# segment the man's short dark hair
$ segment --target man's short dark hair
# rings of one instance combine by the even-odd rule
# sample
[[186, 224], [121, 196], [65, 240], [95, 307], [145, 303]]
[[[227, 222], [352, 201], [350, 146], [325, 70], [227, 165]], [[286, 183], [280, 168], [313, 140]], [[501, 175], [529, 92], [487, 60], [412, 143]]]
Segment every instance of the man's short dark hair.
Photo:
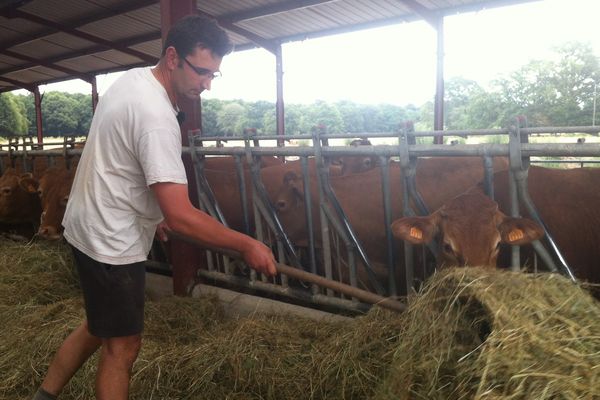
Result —
[[212, 19], [198, 15], [189, 15], [176, 22], [169, 31], [165, 42], [163, 48], [161, 56], [164, 56], [168, 47], [173, 46], [180, 57], [185, 57], [193, 52], [197, 46], [208, 49], [215, 55], [222, 57], [232, 51], [233, 47], [226, 32]]

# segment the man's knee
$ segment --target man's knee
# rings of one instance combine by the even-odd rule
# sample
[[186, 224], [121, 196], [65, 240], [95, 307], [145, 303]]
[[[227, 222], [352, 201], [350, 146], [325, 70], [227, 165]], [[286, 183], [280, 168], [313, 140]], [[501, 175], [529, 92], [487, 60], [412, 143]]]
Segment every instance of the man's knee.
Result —
[[102, 356], [112, 361], [126, 366], [131, 367], [137, 358], [142, 342], [141, 335], [132, 335], [134, 336], [119, 337], [102, 339]]

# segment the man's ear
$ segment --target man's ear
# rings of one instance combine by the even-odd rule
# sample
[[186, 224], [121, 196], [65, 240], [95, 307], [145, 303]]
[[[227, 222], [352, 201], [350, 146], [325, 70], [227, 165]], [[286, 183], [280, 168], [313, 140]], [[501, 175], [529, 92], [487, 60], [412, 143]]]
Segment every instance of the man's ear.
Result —
[[179, 56], [176, 50], [173, 46], [170, 46], [166, 49], [164, 58], [165, 64], [170, 72], [179, 66], [182, 60], [180, 60]]

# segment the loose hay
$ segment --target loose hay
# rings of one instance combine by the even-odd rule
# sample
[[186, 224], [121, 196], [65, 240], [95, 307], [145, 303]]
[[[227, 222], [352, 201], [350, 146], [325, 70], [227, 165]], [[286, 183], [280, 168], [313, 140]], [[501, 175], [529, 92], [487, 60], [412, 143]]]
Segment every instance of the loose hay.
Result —
[[406, 315], [406, 324], [395, 353], [394, 368], [378, 393], [380, 399], [600, 399], [600, 307], [596, 300], [565, 278], [554, 274], [525, 274], [479, 268], [463, 268], [442, 271], [434, 276], [420, 295], [414, 298]]
[[[422, 293], [412, 299], [408, 312], [403, 315], [377, 310], [347, 323], [318, 323], [298, 318], [256, 316], [237, 320], [226, 319], [215, 299], [166, 298], [157, 302], [147, 301], [144, 344], [134, 367], [130, 399], [216, 399], [365, 399], [380, 400], [403, 399], [600, 399], [600, 309], [597, 302], [566, 279], [555, 275], [529, 275], [472, 268], [441, 271], [432, 278]], [[28, 399], [39, 384], [54, 353], [62, 341], [83, 319], [83, 310], [67, 247], [41, 244], [28, 245], [27, 252], [38, 251], [44, 254], [35, 256], [6, 243], [0, 243], [0, 319], [5, 327], [0, 332], [0, 399]], [[93, 356], [75, 376], [61, 396], [62, 400], [92, 398], [97, 356]], [[35, 291], [48, 292], [43, 296], [31, 295]], [[30, 289], [19, 291], [20, 284]]]
[[64, 243], [44, 242], [34, 242], [26, 244], [5, 240], [0, 240], [0, 305], [13, 305], [26, 303], [37, 304], [49, 304], [67, 298], [79, 295], [79, 286], [77, 277], [74, 269], [70, 251]]

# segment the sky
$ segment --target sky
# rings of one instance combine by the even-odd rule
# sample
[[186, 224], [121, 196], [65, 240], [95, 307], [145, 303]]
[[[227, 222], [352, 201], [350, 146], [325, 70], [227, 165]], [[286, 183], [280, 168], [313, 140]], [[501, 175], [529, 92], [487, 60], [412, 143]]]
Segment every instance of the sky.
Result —
[[[387, 103], [404, 106], [408, 104], [420, 105], [434, 98], [436, 73], [436, 32], [426, 22], [418, 21], [391, 26], [283, 44], [284, 102], [309, 104], [319, 100], [331, 102], [348, 100], [361, 104]], [[591, 43], [595, 55], [600, 56], [600, 30], [597, 23], [600, 12], [600, 0], [542, 0], [529, 3], [449, 16], [444, 20], [445, 48], [445, 79], [458, 76], [476, 81], [485, 88], [492, 80], [506, 75], [535, 59], [550, 59], [556, 46], [571, 41]], [[223, 77], [213, 81], [212, 90], [203, 94], [203, 98], [238, 99], [249, 101], [265, 100], [275, 103], [276, 93], [275, 56], [262, 48], [234, 53], [225, 57], [221, 66]], [[42, 87], [42, 91], [58, 90], [87, 93], [91, 90], [89, 84], [77, 80]], [[100, 96], [119, 74], [98, 75], [98, 89]]]

